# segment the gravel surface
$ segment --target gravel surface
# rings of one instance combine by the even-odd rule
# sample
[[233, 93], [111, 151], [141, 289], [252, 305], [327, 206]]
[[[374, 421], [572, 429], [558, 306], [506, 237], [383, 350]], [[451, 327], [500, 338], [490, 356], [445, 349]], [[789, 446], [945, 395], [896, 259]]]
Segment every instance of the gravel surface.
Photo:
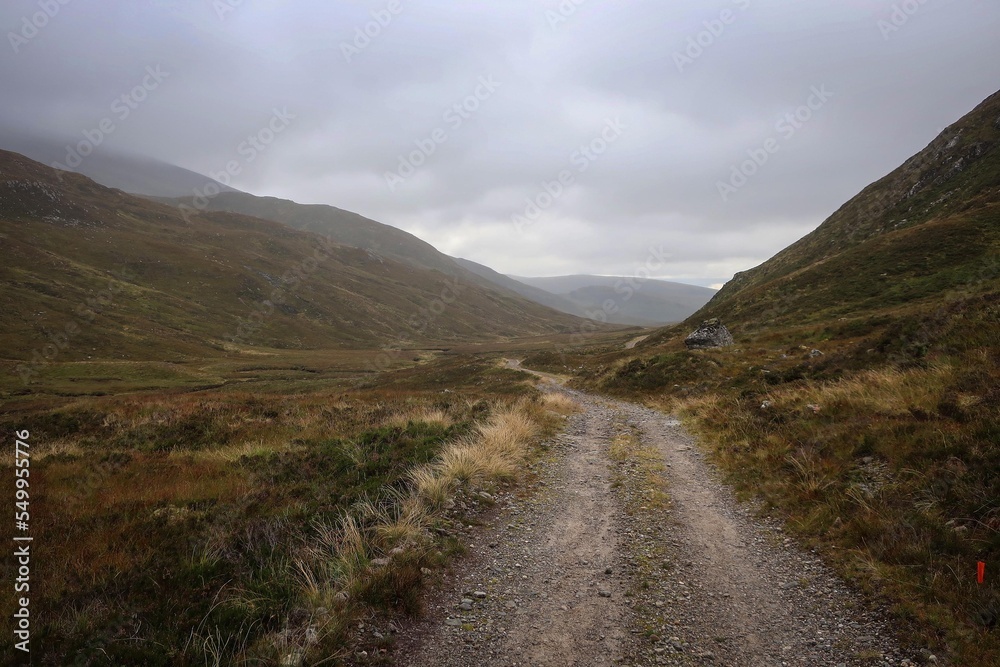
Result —
[[[869, 608], [813, 554], [801, 549], [774, 524], [759, 519], [734, 499], [675, 419], [645, 408], [566, 391], [545, 375], [544, 390], [570, 393], [583, 409], [549, 445], [548, 455], [535, 468], [537, 483], [527, 497], [500, 496], [496, 523], [474, 535], [468, 556], [428, 594], [423, 618], [400, 631], [393, 654], [394, 664], [413, 667], [662, 665], [801, 666], [902, 666], [918, 664], [897, 647], [884, 614]], [[934, 663], [938, 658], [924, 654], [919, 661]]]

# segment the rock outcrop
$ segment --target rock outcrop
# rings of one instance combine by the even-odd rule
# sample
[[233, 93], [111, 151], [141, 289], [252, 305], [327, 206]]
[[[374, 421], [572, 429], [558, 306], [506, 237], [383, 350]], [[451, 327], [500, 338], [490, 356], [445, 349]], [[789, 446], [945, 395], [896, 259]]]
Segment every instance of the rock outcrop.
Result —
[[717, 318], [713, 318], [702, 323], [699, 328], [690, 334], [685, 340], [685, 345], [690, 349], [706, 349], [730, 346], [734, 344], [734, 339], [726, 327]]

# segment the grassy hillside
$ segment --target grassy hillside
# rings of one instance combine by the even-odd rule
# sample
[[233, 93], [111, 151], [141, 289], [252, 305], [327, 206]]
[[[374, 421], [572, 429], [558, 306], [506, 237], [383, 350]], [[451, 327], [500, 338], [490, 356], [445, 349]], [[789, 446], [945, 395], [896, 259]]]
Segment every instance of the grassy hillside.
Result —
[[[578, 385], [640, 400], [681, 414], [739, 491], [785, 519], [788, 527], [871, 595], [889, 604], [903, 633], [919, 648], [928, 648], [957, 666], [987, 667], [1000, 662], [1000, 312], [1000, 95], [994, 95], [893, 173], [865, 189], [814, 232], [757, 268], [739, 275], [686, 324], [660, 330], [629, 352], [616, 347], [536, 353], [525, 365], [575, 374]], [[690, 352], [682, 343], [697, 321], [719, 316], [735, 334], [735, 347]], [[987, 578], [981, 586], [975, 580], [977, 561], [987, 562]]]
[[752, 327], [776, 317], [781, 323], [804, 318], [819, 319], [906, 303], [925, 298], [936, 299], [947, 290], [960, 290], [996, 275], [996, 261], [1000, 248], [1000, 228], [997, 205], [1000, 200], [1000, 93], [995, 94], [957, 123], [944, 130], [931, 144], [888, 175], [868, 187], [833, 214], [820, 227], [758, 267], [735, 276], [706, 307], [689, 321], [717, 316], [735, 324]]
[[187, 199], [163, 200], [167, 203], [203, 209], [207, 211], [224, 211], [248, 215], [284, 224], [297, 229], [314, 232], [337, 243], [365, 250], [400, 263], [438, 272], [451, 277], [463, 285], [470, 285], [519, 302], [533, 316], [543, 318], [551, 317], [550, 308], [565, 314], [582, 317], [582, 313], [551, 295], [539, 290], [532, 290], [485, 267], [445, 255], [426, 242], [400, 229], [327, 205], [307, 205], [271, 197], [261, 197], [239, 192], [228, 192], [209, 199], [198, 201]]
[[0, 339], [9, 368], [27, 360], [40, 368], [53, 362], [119, 359], [168, 361], [179, 355], [210, 355], [239, 350], [251, 345], [279, 348], [305, 348], [402, 346], [429, 341], [492, 340], [573, 330], [578, 320], [510, 294], [486, 289], [434, 270], [417, 268], [374, 252], [333, 243], [316, 234], [295, 230], [285, 225], [227, 212], [206, 212], [186, 221], [175, 208], [107, 189], [80, 175], [64, 174], [61, 182], [53, 170], [14, 153], [0, 153], [0, 246], [5, 260], [0, 268]]
[[[227, 211], [282, 223], [296, 229], [314, 232], [341, 244], [371, 251], [381, 256], [446, 274], [468, 277], [453, 260], [422, 240], [402, 230], [329, 205], [307, 205], [272, 197], [261, 197], [233, 191], [210, 198], [201, 206], [207, 211]], [[178, 199], [175, 203], [192, 203], [189, 199]], [[478, 279], [471, 282], [482, 285]]]

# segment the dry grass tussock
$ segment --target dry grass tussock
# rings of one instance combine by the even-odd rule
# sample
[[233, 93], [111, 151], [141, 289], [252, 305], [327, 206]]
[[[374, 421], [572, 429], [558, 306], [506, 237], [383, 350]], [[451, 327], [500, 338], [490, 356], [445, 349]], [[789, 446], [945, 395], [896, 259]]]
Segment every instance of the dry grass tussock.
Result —
[[542, 401], [546, 408], [562, 415], [568, 415], [581, 411], [580, 405], [568, 395], [561, 393], [548, 393], [543, 396]]
[[969, 563], [994, 558], [1000, 543], [998, 419], [997, 368], [989, 363], [962, 365], [944, 360], [921, 367], [887, 367], [858, 371], [830, 381], [805, 379], [769, 387], [762, 393], [717, 392], [681, 401], [676, 406], [738, 489], [748, 496], [758, 496], [781, 513], [793, 529], [809, 540], [837, 547], [829, 552], [842, 571], [898, 603], [901, 614], [910, 620], [905, 632], [923, 645], [940, 648], [943, 636], [956, 652], [956, 665], [1000, 665], [1000, 643], [992, 629], [1000, 612], [996, 589], [975, 583]]
[[[448, 443], [432, 462], [412, 469], [407, 475], [409, 492], [388, 492], [381, 498], [360, 501], [334, 525], [315, 524], [314, 538], [301, 548], [294, 565], [302, 596], [313, 609], [342, 610], [354, 600], [370, 595], [375, 582], [401, 579], [398, 573], [416, 572], [433, 543], [428, 529], [445, 509], [458, 488], [480, 488], [515, 479], [530, 455], [534, 443], [541, 431], [540, 420], [544, 418], [545, 408], [526, 400], [511, 405], [495, 406], [489, 418], [473, 428], [472, 432]], [[398, 414], [392, 419], [446, 421], [448, 416], [440, 411], [425, 410]]]
[[534, 406], [526, 402], [520, 402], [511, 406], [496, 409], [487, 421], [478, 425], [470, 436], [458, 440], [445, 448], [434, 467], [439, 476], [453, 484], [475, 486], [516, 478], [518, 470], [528, 456], [532, 442], [539, 432]]
[[438, 409], [432, 409], [423, 407], [408, 411], [398, 412], [394, 414], [386, 421], [386, 425], [405, 428], [411, 423], [423, 423], [437, 425], [446, 428], [454, 424], [453, 420], [445, 411]]

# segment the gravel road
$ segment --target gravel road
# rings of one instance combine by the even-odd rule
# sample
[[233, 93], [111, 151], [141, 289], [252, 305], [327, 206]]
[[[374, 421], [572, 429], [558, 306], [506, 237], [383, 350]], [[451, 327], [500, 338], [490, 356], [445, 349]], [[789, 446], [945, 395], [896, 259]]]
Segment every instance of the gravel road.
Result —
[[[583, 409], [568, 419], [565, 431], [550, 443], [546, 458], [536, 466], [536, 487], [523, 497], [499, 496], [498, 520], [474, 536], [469, 556], [428, 595], [424, 617], [400, 633], [392, 660], [401, 667], [669, 665], [724, 665], [738, 667], [906, 666], [918, 664], [897, 647], [884, 614], [869, 608], [813, 554], [798, 547], [776, 524], [761, 520], [735, 500], [676, 420], [638, 405], [610, 401], [562, 389], [550, 376], [543, 376], [543, 389], [569, 393]], [[920, 663], [938, 661], [925, 653]]]

